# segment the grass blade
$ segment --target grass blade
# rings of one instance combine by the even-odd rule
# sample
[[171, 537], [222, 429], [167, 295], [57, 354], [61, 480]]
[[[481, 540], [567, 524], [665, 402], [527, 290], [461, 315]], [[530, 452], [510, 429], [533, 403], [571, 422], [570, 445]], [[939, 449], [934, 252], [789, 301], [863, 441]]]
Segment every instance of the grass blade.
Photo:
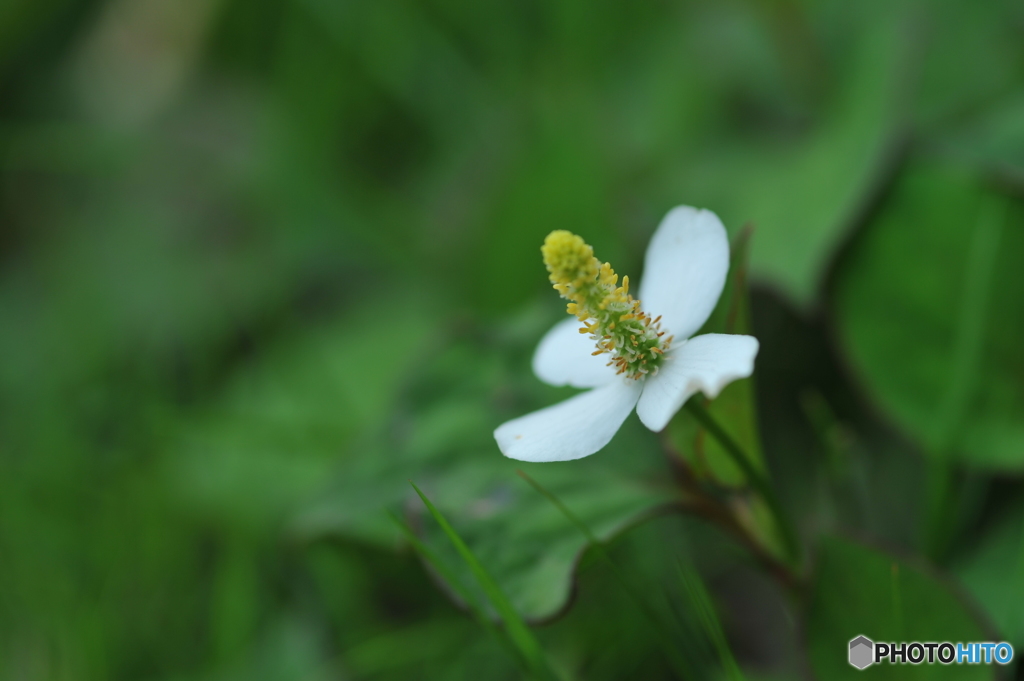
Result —
[[410, 483], [436, 521], [467, 565], [504, 623], [508, 636], [525, 660], [531, 672], [538, 677], [544, 679], [559, 679], [532, 632], [495, 581], [446, 519], [419, 488], [411, 480]]
[[478, 623], [500, 643], [527, 672], [526, 662], [509, 640], [494, 624], [474, 594], [462, 584], [461, 580], [454, 574], [440, 557], [427, 545], [400, 519], [394, 513], [388, 512], [389, 516], [412, 546], [465, 603]]
[[698, 574], [691, 568], [687, 568], [679, 561], [678, 569], [682, 584], [691, 606], [698, 618], [705, 632], [717, 651], [719, 658], [728, 678], [734, 681], [743, 681], [744, 677], [730, 649], [720, 622], [711, 599]]

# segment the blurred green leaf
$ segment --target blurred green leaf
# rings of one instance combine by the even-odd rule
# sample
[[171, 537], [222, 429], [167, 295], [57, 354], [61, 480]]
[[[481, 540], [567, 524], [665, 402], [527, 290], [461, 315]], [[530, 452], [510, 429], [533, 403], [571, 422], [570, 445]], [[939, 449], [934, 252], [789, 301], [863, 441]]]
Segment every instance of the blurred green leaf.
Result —
[[965, 2], [961, 0], [941, 0], [937, 2], [918, 5], [912, 26], [923, 37], [924, 49], [919, 57], [921, 76], [915, 99], [915, 123], [930, 135], [937, 135], [959, 125], [965, 117], [985, 116], [985, 111], [1002, 98], [1019, 94], [1024, 67], [1019, 59], [1021, 6], [1013, 0], [991, 0], [987, 2]]
[[[25, 51], [26, 47], [38, 49], [37, 45], [33, 45], [33, 39], [37, 40], [62, 19], [66, 20], [68, 14], [73, 12], [75, 3], [70, 0], [9, 0], [0, 5], [0, 78], [7, 76], [7, 70], [20, 49]], [[52, 48], [52, 35], [45, 35], [45, 40], [39, 41]]]
[[999, 104], [987, 108], [957, 132], [944, 138], [933, 140], [933, 144], [952, 159], [975, 166], [988, 173], [996, 179], [1019, 189], [1024, 188], [1024, 96], [1016, 94]]
[[[386, 415], [411, 366], [434, 329], [428, 315], [432, 302], [377, 298], [320, 328], [314, 327], [297, 337], [284, 340], [234, 376], [219, 399], [182, 421], [174, 438], [176, 455], [168, 461], [165, 470], [170, 485], [193, 509], [244, 524], [272, 522], [323, 486], [331, 471], [360, 434], [386, 421]], [[383, 306], [408, 329], [378, 346], [367, 345], [367, 332]]]
[[299, 679], [314, 681], [339, 677], [340, 668], [336, 660], [330, 659], [318, 640], [318, 633], [313, 622], [303, 620], [290, 613], [283, 613], [253, 640], [247, 650], [229, 664], [222, 664], [205, 673], [167, 676], [174, 681], [292, 681]]
[[[462, 619], [449, 619], [435, 618], [403, 628], [395, 628], [347, 650], [343, 655], [345, 666], [359, 678], [376, 678], [389, 672], [401, 672], [394, 678], [405, 678], [422, 672], [425, 660], [437, 663], [446, 663], [454, 668], [461, 660], [473, 658], [467, 654], [467, 639], [471, 639], [473, 625]], [[487, 660], [489, 675], [493, 674], [495, 678], [522, 678], [511, 664], [507, 674], [502, 674], [494, 660]], [[456, 673], [442, 678], [460, 678]]]
[[750, 266], [753, 277], [778, 288], [803, 308], [817, 301], [819, 286], [838, 246], [860, 217], [868, 201], [886, 179], [898, 151], [906, 112], [905, 91], [909, 77], [909, 49], [899, 13], [893, 11], [882, 14], [861, 34], [820, 120], [810, 131], [791, 144], [745, 142], [743, 148], [727, 147], [713, 152], [725, 161], [713, 159], [700, 173], [718, 173], [714, 187], [697, 193], [703, 205], [712, 206], [733, 229], [751, 221], [757, 226], [757, 237], [752, 244]]
[[[599, 141], [594, 131], [564, 110], [556, 109], [557, 115], [545, 116], [541, 124], [542, 131], [531, 145], [518, 153], [522, 158], [515, 163], [500, 195], [496, 197], [489, 228], [480, 235], [481, 243], [473, 261], [474, 301], [482, 309], [502, 309], [523, 299], [523, 294], [548, 282], [539, 250], [547, 234], [556, 229], [576, 229], [593, 247], [601, 260], [611, 260], [615, 237], [608, 209], [609, 179], [606, 166], [600, 158]], [[564, 103], [570, 111], [581, 105], [575, 100]]]
[[907, 171], [877, 219], [855, 244], [837, 275], [836, 297], [839, 334], [853, 364], [871, 394], [899, 425], [920, 441], [931, 454], [989, 468], [1019, 470], [1024, 466], [1024, 367], [1018, 341], [1024, 331], [1024, 300], [1018, 295], [1024, 284], [1018, 259], [1024, 248], [1024, 232], [1018, 228], [1024, 213], [1019, 206], [989, 192], [970, 177], [947, 168], [919, 166]]
[[953, 561], [951, 568], [978, 602], [983, 606], [998, 628], [1002, 639], [1011, 642], [1018, 650], [1024, 643], [1024, 611], [1018, 605], [1024, 601], [1024, 507], [1018, 503], [1001, 514], [995, 522], [984, 530], [973, 545], [960, 557]]
[[[912, 564], [882, 552], [844, 539], [825, 537], [819, 548], [818, 561], [806, 624], [808, 652], [812, 668], [818, 678], [836, 680], [861, 678], [862, 671], [848, 664], [848, 642], [861, 634], [876, 642], [938, 641], [962, 642], [991, 640], [966, 604], [939, 579]], [[882, 662], [871, 667], [869, 673], [875, 679], [993, 679], [996, 669], [992, 666], [948, 665], [895, 665]]]

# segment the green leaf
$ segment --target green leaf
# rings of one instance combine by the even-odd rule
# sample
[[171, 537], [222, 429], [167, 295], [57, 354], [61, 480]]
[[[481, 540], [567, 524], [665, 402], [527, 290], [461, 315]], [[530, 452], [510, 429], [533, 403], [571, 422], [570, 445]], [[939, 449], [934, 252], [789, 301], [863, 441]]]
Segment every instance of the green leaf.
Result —
[[1024, 599], [1024, 506], [1018, 504], [985, 530], [971, 550], [954, 561], [951, 568], [996, 624], [1003, 640], [1009, 640], [1018, 650], [1024, 643], [1024, 612], [1019, 605]]
[[[429, 301], [375, 298], [370, 304], [351, 309], [347, 315], [278, 342], [228, 380], [222, 392], [206, 406], [184, 414], [171, 437], [174, 453], [163, 470], [170, 488], [194, 510], [244, 524], [278, 524], [282, 516], [320, 490], [338, 463], [340, 453], [345, 461], [364, 432], [383, 423], [408, 369], [434, 327], [428, 318]], [[383, 306], [407, 325], [408, 331], [387, 341], [386, 360], [357, 361], [368, 354], [365, 321], [374, 317]], [[394, 530], [383, 516], [378, 520], [393, 536]]]
[[[867, 202], [887, 176], [898, 149], [905, 107], [902, 98], [908, 76], [908, 45], [898, 12], [889, 12], [875, 17], [870, 28], [864, 29], [845, 68], [832, 75], [839, 84], [816, 126], [795, 144], [760, 143], [753, 152], [747, 140], [739, 150], [717, 149], [714, 155], [727, 158], [725, 163], [715, 160], [700, 172], [724, 172], [730, 176], [717, 178], [717, 186], [698, 198], [706, 205], [714, 206], [726, 224], [734, 227], [752, 221], [758, 229], [751, 253], [750, 267], [753, 277], [783, 291], [792, 301], [806, 308], [815, 302], [828, 265], [848, 231], [853, 227]], [[728, 162], [729, 154], [736, 156], [736, 162]]]
[[1017, 94], [998, 105], [990, 107], [948, 138], [934, 141], [935, 146], [952, 159], [972, 164], [999, 180], [1012, 186], [1024, 187], [1024, 96]]
[[400, 628], [392, 628], [346, 651], [343, 655], [346, 669], [357, 678], [376, 678], [388, 672], [405, 674], [404, 678], [422, 672], [425, 660], [454, 662], [464, 656], [467, 643], [473, 639], [472, 625], [464, 619], [431, 618]]
[[679, 649], [677, 642], [673, 640], [673, 629], [667, 620], [660, 615], [656, 609], [649, 604], [647, 599], [632, 583], [609, 554], [603, 542], [596, 537], [587, 525], [558, 498], [534, 479], [522, 471], [518, 471], [521, 477], [549, 501], [565, 516], [566, 520], [577, 528], [593, 549], [606, 564], [615, 580], [649, 622], [661, 645], [662, 651], [681, 678], [690, 678], [693, 674], [692, 667]]
[[839, 335], [853, 365], [871, 395], [899, 425], [918, 440], [933, 455], [991, 469], [1020, 470], [1024, 467], [1024, 369], [1018, 343], [1024, 329], [1024, 277], [1017, 261], [1024, 250], [1024, 232], [1016, 228], [1024, 215], [1022, 207], [986, 190], [970, 177], [938, 166], [917, 166], [907, 171], [877, 219], [852, 248], [837, 274], [836, 303]]
[[1020, 71], [1021, 42], [1016, 28], [1019, 6], [1012, 0], [995, 0], [981, 3], [940, 2], [927, 4], [925, 48], [922, 55], [920, 84], [915, 96], [915, 123], [926, 132], [934, 134], [951, 123], [959, 124], [965, 116], [971, 116], [1000, 97], [1020, 92]]
[[[816, 677], [829, 680], [860, 679], [862, 672], [848, 664], [848, 642], [861, 634], [875, 642], [964, 642], [993, 640], [976, 619], [971, 610], [942, 580], [914, 565], [880, 551], [843, 539], [828, 537], [821, 542], [806, 627], [809, 659]], [[994, 666], [948, 665], [894, 665], [883, 662], [872, 666], [868, 674], [877, 679], [993, 679], [995, 672]]]

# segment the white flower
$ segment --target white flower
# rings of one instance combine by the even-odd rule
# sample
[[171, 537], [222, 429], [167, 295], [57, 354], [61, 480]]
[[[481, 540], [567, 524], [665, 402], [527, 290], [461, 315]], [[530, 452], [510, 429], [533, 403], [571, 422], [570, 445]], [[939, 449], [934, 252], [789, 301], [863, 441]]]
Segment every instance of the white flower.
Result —
[[[660, 316], [662, 329], [669, 334], [663, 357], [647, 356], [663, 362], [652, 372], [631, 375], [616, 374], [617, 366], [595, 352], [595, 340], [601, 333], [589, 336], [579, 329], [581, 322], [574, 317], [557, 324], [542, 339], [533, 358], [533, 370], [540, 379], [552, 385], [593, 389], [554, 405], [504, 423], [493, 432], [501, 452], [509, 458], [533, 462], [562, 461], [581, 458], [597, 452], [609, 442], [635, 406], [640, 419], [651, 431], [662, 431], [687, 399], [699, 391], [713, 399], [731, 381], [751, 376], [759, 344], [755, 337], [744, 335], [708, 334], [690, 338], [711, 315], [724, 286], [729, 264], [729, 248], [725, 228], [713, 212], [680, 205], [669, 212], [653, 235], [645, 256], [645, 267], [638, 305], [631, 301], [642, 319]], [[629, 293], [627, 280], [617, 292]], [[570, 286], [556, 287], [564, 294]]]

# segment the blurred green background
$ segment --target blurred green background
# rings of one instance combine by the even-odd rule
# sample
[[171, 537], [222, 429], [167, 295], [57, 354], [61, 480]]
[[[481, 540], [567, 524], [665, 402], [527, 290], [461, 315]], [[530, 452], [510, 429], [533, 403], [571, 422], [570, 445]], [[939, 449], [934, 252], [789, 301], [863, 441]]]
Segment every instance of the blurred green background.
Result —
[[[407, 483], [413, 478], [444, 512], [528, 621], [552, 665], [567, 679], [734, 678], [676, 566], [693, 566], [705, 585], [744, 679], [846, 678], [846, 641], [861, 633], [877, 640], [1007, 640], [1024, 647], [1024, 4], [1015, 1], [743, 0], [680, 2], [398, 0], [6, 0], [0, 4], [0, 679], [517, 679], [524, 673], [500, 643], [466, 613], [435, 564], [418, 559], [385, 511], [401, 516], [457, 575], [467, 574]], [[622, 573], [673, 625], [666, 639], [575, 529], [501, 457], [490, 432], [503, 421], [573, 393], [541, 385], [528, 370], [533, 345], [564, 310], [545, 278], [538, 247], [551, 229], [575, 230], [620, 272], [639, 277], [644, 245], [666, 210], [682, 203], [714, 209], [734, 236], [751, 224], [749, 321], [762, 346], [754, 378], [730, 390], [754, 397], [764, 459], [808, 549], [806, 589], [782, 592], [732, 538], [673, 509], [672, 477], [653, 436], [631, 418], [609, 448], [581, 462], [523, 466], [605, 538]], [[878, 667], [878, 678], [1024, 678], [1015, 668]]]

